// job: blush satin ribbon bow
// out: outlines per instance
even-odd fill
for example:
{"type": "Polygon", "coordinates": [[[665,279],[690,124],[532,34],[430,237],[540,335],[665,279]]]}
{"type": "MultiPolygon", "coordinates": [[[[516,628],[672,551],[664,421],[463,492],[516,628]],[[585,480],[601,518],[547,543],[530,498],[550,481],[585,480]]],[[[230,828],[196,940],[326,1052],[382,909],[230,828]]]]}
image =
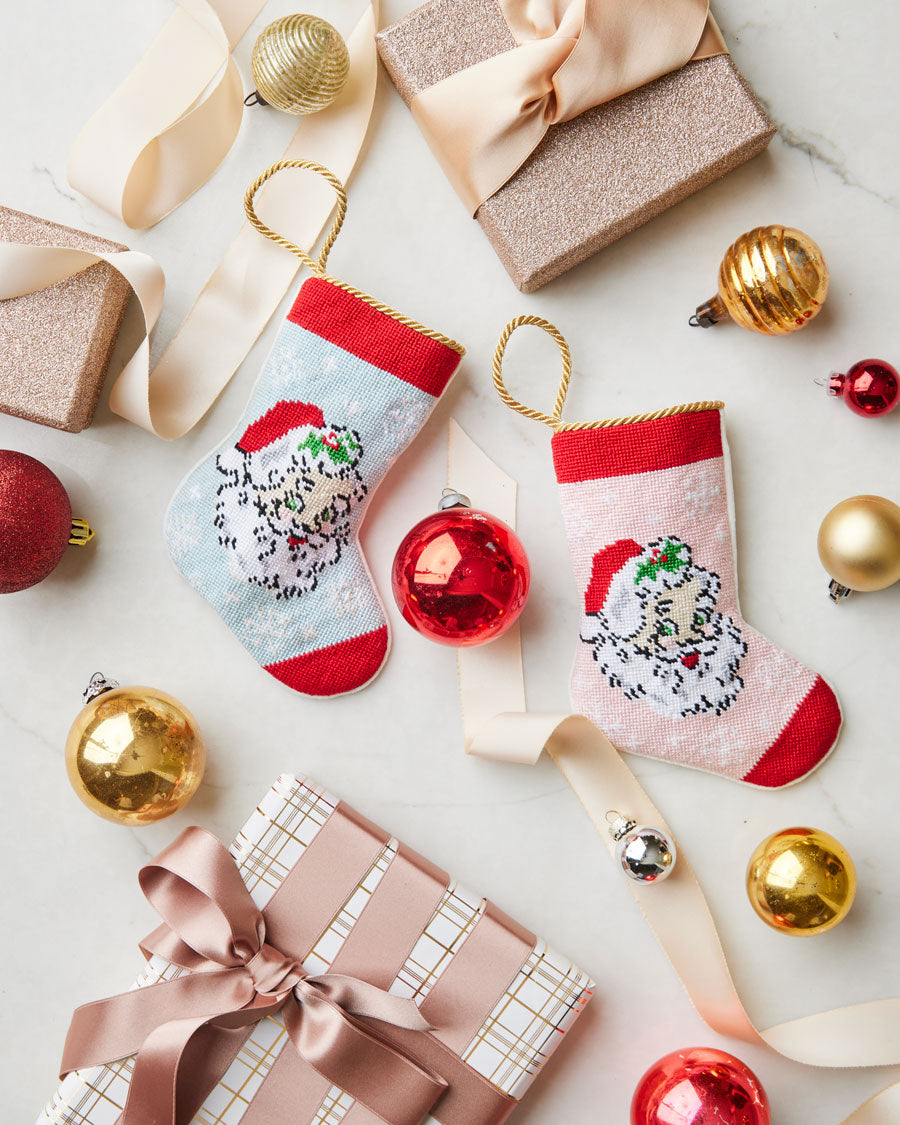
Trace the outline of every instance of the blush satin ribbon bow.
{"type": "MultiPolygon", "coordinates": [[[[265,914],[256,908],[227,849],[210,833],[192,826],[140,872],[140,886],[165,923],[141,944],[145,955],[156,953],[190,973],[83,1006],[73,1016],[64,1050],[61,1074],[136,1054],[128,1098],[118,1125],[183,1125],[194,1115],[238,1049],[249,1027],[265,1016],[281,1011],[289,1038],[298,1055],[325,1077],[392,1125],[418,1125],[446,1089],[445,1081],[378,1037],[376,1028],[365,1027],[352,1017],[361,1017],[420,1032],[430,1028],[412,1001],[392,995],[360,979],[334,974],[309,977],[300,963],[267,944],[265,914]]],[[[293,1120],[289,1102],[284,1103],[284,1123],[293,1120]]]]}
{"type": "Polygon", "coordinates": [[[410,109],[456,192],[474,215],[481,203],[506,183],[535,149],[551,125],[564,122],[698,59],[728,52],[709,10],[708,0],[499,0],[501,10],[517,46],[447,77],[414,96],[410,109]]]}

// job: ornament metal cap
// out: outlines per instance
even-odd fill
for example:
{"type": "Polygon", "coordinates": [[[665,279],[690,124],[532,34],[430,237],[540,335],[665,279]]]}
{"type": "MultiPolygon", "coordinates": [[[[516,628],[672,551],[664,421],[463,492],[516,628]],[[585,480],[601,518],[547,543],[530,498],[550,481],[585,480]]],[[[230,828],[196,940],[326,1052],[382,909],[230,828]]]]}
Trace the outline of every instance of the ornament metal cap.
{"type": "Polygon", "coordinates": [[[637,822],[629,818],[614,810],[611,810],[606,813],[606,819],[610,826],[609,831],[614,840],[618,841],[637,826],[637,822]]]}
{"type": "Polygon", "coordinates": [[[723,320],[728,319],[728,314],[720,298],[715,296],[697,307],[696,311],[689,319],[688,323],[693,327],[708,328],[723,320]]]}
{"type": "Polygon", "coordinates": [[[442,511],[458,507],[471,508],[471,503],[470,498],[454,489],[448,487],[443,490],[441,498],[439,502],[438,509],[442,511]]]}
{"type": "Polygon", "coordinates": [[[88,685],[82,694],[82,699],[85,706],[87,705],[100,695],[119,687],[120,685],[116,680],[109,679],[99,672],[93,675],[88,685]]]}
{"type": "Polygon", "coordinates": [[[86,520],[79,518],[73,518],[71,522],[70,536],[67,542],[71,545],[85,546],[94,537],[95,533],[86,520]]]}
{"type": "Polygon", "coordinates": [[[850,588],[839,583],[836,579],[832,579],[829,584],[828,592],[831,599],[835,604],[839,604],[841,600],[850,596],[852,592],[850,588]]]}

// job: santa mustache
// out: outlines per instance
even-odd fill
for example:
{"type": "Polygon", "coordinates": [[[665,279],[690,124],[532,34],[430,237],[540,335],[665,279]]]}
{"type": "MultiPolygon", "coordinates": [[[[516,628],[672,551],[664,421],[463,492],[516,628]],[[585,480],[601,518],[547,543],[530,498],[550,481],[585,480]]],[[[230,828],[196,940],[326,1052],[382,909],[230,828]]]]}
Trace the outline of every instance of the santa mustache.
{"type": "Polygon", "coordinates": [[[629,699],[642,701],[659,713],[672,719],[713,712],[720,715],[734,702],[743,687],[743,681],[737,673],[747,648],[741,634],[731,618],[714,612],[705,626],[706,632],[703,638],[694,638],[665,650],[659,647],[637,646],[614,634],[594,614],[586,617],[581,639],[592,646],[592,655],[611,687],[620,690],[629,699]]]}

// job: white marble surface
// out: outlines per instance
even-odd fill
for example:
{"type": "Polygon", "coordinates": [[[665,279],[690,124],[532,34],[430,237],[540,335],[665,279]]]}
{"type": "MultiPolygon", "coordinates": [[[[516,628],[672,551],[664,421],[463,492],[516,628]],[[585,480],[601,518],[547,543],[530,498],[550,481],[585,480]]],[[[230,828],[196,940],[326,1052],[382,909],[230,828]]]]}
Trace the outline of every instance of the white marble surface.
{"type": "MultiPolygon", "coordinates": [[[[452,414],[520,481],[520,530],[531,553],[536,585],[523,625],[530,704],[561,710],[578,622],[545,432],[499,407],[490,390],[488,366],[495,337],[509,316],[528,311],[549,316],[569,335],[576,361],[570,417],[605,415],[702,397],[725,398],[734,463],[742,602],[746,618],[835,683],[847,714],[841,745],[823,769],[800,787],[771,795],[648,760],[629,762],[670,819],[705,886],[748,1008],[760,1025],[900,991],[897,819],[897,628],[900,588],[831,606],[814,546],[818,523],[835,501],[862,491],[900,498],[900,417],[859,420],[812,381],[869,353],[900,361],[896,324],[900,78],[892,60],[900,16],[887,0],[862,5],[721,1],[714,8],[740,66],[781,127],[768,153],[530,298],[515,291],[475,224],[467,221],[399,99],[382,80],[368,154],[351,192],[350,216],[332,262],[337,273],[467,343],[469,353],[446,401],[372,503],[363,538],[377,579],[385,592],[393,550],[409,526],[432,507],[443,483],[445,423],[452,414]],[[798,225],[822,243],[833,269],[830,302],[814,326],[794,338],[769,341],[726,326],[705,334],[687,329],[687,314],[712,291],[720,253],[739,232],[766,221],[798,225]],[[848,923],[815,942],[792,942],[766,930],[752,915],[743,890],[743,866],[759,838],[794,822],[811,822],[842,838],[857,861],[862,888],[848,923]]],[[[394,652],[382,677],[361,694],[330,703],[300,699],[263,674],[168,562],[160,528],[166,502],[181,476],[235,423],[273,335],[272,325],[207,420],[177,445],[165,445],[100,408],[93,428],[73,436],[0,415],[0,446],[23,450],[49,463],[99,533],[94,547],[69,553],[46,583],[0,602],[0,752],[3,764],[2,1085],[7,1121],[31,1121],[49,1094],[72,1007],[128,984],[139,961],[136,942],[153,921],[135,882],[138,865],[193,821],[229,838],[278,772],[307,771],[543,934],[596,975],[597,999],[517,1116],[522,1125],[622,1125],[634,1082],[655,1057],[686,1044],[715,1044],[735,1050],[757,1069],[771,1095],[776,1125],[835,1123],[900,1072],[817,1072],[715,1037],[697,1018],[573,796],[548,760],[531,769],[468,760],[461,751],[453,653],[418,639],[395,615],[394,652]],[[124,681],[154,684],[182,698],[197,715],[211,750],[207,780],[190,809],[169,822],[134,832],[92,818],[68,789],[61,750],[84,683],[98,667],[124,681]]],[[[272,113],[255,111],[219,175],[188,204],[149,233],[130,233],[67,188],[66,152],[79,126],[134,64],[172,7],[166,0],[6,3],[0,48],[5,95],[0,191],[2,203],[120,239],[157,256],[169,277],[169,299],[155,347],[167,340],[241,221],[240,197],[246,183],[281,151],[293,123],[272,113]]],[[[513,351],[512,382],[529,402],[551,402],[557,366],[550,342],[513,351]]],[[[346,29],[355,7],[342,0],[330,16],[346,29]]],[[[408,0],[391,0],[387,16],[402,15],[408,0]]],[[[251,35],[239,52],[245,73],[251,35]]]]}

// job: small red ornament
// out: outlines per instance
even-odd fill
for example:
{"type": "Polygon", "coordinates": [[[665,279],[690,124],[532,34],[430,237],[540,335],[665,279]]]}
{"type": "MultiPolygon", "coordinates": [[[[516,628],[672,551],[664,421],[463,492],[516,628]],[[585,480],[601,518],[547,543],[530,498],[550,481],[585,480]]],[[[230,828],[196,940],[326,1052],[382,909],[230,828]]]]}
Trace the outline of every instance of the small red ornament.
{"type": "Polygon", "coordinates": [[[453,491],[442,497],[441,509],[415,525],[398,548],[392,568],[393,595],[405,619],[420,633],[439,643],[458,647],[480,645],[499,637],[515,623],[524,607],[530,584],[530,568],[522,543],[510,526],[483,512],[471,509],[467,498],[453,491]]]}
{"type": "Polygon", "coordinates": [[[638,1084],[631,1106],[631,1125],[770,1125],[770,1108],[766,1094],[753,1072],[737,1058],[713,1048],[694,1048],[675,1052],[659,1060],[647,1071],[638,1084]]]}
{"type": "Polygon", "coordinates": [[[896,406],[900,395],[900,377],[894,367],[885,361],[877,359],[866,359],[853,364],[846,374],[835,373],[830,376],[827,393],[835,397],[842,397],[851,411],[863,416],[876,416],[888,413],[896,406]]]}
{"type": "Polygon", "coordinates": [[[86,521],[72,518],[70,501],[63,485],[53,472],[39,461],[25,454],[9,450],[0,450],[0,593],[9,593],[25,589],[42,581],[56,567],[69,543],[84,544],[94,535],[86,521]]]}

